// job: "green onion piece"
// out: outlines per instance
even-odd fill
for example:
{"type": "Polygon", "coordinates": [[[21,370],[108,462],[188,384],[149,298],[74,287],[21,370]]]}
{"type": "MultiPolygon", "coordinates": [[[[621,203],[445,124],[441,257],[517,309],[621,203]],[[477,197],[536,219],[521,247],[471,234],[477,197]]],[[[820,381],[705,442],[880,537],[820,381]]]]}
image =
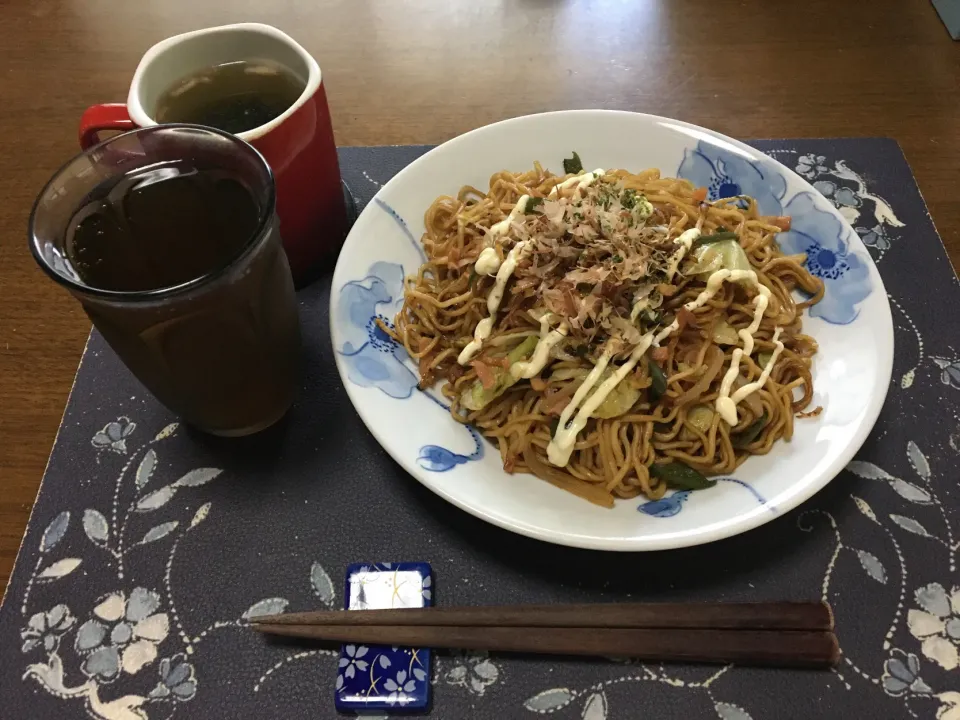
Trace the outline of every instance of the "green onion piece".
{"type": "Polygon", "coordinates": [[[623,258],[620,254],[616,254],[612,257],[612,261],[616,263],[620,263],[623,262],[623,258]]]}
{"type": "Polygon", "coordinates": [[[524,210],[525,214],[533,214],[536,208],[540,206],[544,202],[544,198],[534,197],[530,197],[527,202],[524,210]]]}
{"type": "Polygon", "coordinates": [[[759,436],[767,424],[769,419],[765,410],[761,416],[744,430],[730,437],[733,447],[738,449],[742,449],[753,443],[759,436]]]}
{"type": "Polygon", "coordinates": [[[650,387],[651,394],[654,400],[659,400],[667,390],[667,381],[663,371],[656,362],[648,358],[648,367],[652,383],[650,387]]]}
{"type": "Polygon", "coordinates": [[[572,152],[572,158],[562,160],[565,173],[570,174],[577,174],[583,172],[583,166],[581,161],[577,152],[572,152]]]}
{"type": "Polygon", "coordinates": [[[699,472],[679,462],[670,462],[665,464],[659,464],[655,463],[649,467],[650,474],[655,477],[664,481],[669,489],[694,491],[714,487],[717,481],[712,478],[708,478],[699,472]]]}
{"type": "Polygon", "coordinates": [[[736,233],[731,231],[722,231],[707,235],[702,235],[693,245],[694,248],[713,243],[729,240],[738,240],[738,237],[736,233]]]}

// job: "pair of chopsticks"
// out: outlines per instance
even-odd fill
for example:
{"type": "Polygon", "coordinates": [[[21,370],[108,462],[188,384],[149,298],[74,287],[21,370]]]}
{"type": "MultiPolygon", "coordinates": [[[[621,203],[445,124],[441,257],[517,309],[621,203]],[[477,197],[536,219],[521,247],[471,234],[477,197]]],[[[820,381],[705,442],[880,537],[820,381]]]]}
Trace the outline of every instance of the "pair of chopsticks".
{"type": "Polygon", "coordinates": [[[644,603],[516,606],[305,612],[251,618],[251,626],[264,633],[334,642],[570,655],[630,657],[646,661],[671,662],[730,663],[745,665],[820,668],[836,666],[840,650],[833,629],[833,614],[828,604],[820,602],[649,604],[644,603]]]}

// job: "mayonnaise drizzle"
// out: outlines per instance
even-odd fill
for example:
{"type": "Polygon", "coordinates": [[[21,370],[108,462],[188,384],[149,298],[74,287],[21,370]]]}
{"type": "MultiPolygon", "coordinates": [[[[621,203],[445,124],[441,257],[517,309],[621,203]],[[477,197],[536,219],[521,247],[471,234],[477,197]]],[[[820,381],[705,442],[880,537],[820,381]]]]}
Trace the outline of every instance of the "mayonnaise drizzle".
{"type": "MultiPolygon", "coordinates": [[[[458,355],[458,364],[465,365],[480,351],[483,341],[490,335],[507,284],[528,245],[527,241],[519,241],[501,263],[494,247],[488,245],[480,254],[474,266],[476,273],[484,275],[492,275],[496,272],[496,281],[487,299],[489,317],[480,321],[475,329],[474,338],[458,355]]],[[[525,211],[530,196],[525,194],[521,196],[507,217],[490,227],[486,240],[487,243],[493,243],[500,236],[508,232],[511,225],[516,218],[525,211]]],[[[575,193],[592,184],[605,173],[605,169],[599,168],[592,172],[571,177],[551,189],[550,198],[558,197],[559,190],[576,185],[575,193]]],[[[560,338],[551,340],[555,345],[560,338]]]]}
{"type": "Polygon", "coordinates": [[[700,228],[692,228],[683,232],[674,242],[680,246],[671,257],[668,267],[666,271],[667,277],[667,282],[671,281],[683,259],[690,250],[694,242],[700,237],[701,233],[700,228]]]}
{"type": "MultiPolygon", "coordinates": [[[[579,410],[571,423],[570,416],[595,384],[607,366],[611,357],[609,351],[605,351],[594,368],[577,390],[573,399],[562,412],[557,432],[548,445],[547,452],[549,461],[556,466],[564,466],[568,463],[576,442],[576,437],[585,426],[590,417],[616,387],[633,369],[652,344],[658,344],[679,328],[679,318],[655,335],[651,332],[644,335],[625,363],[618,368],[610,378],[603,382],[579,410]]],[[[717,294],[723,283],[750,279],[759,289],[757,305],[763,304],[750,327],[740,331],[745,347],[749,343],[749,351],[753,350],[753,333],[758,327],[770,295],[769,290],[758,283],[756,273],[752,271],[721,269],[711,274],[704,289],[695,299],[684,304],[685,308],[691,312],[703,306],[717,294]]],[[[724,397],[723,388],[717,402],[717,410],[725,420],[726,403],[730,403],[734,413],[732,425],[736,424],[736,403],[765,384],[783,344],[779,340],[780,328],[773,335],[777,347],[762,375],[756,382],[743,386],[732,397],[724,397]]],[[[738,363],[743,351],[738,347],[734,352],[734,362],[738,363]]]]}
{"type": "Polygon", "coordinates": [[[501,262],[499,255],[494,247],[486,247],[481,252],[475,264],[475,270],[477,274],[488,276],[494,275],[499,269],[501,262]]]}
{"type": "Polygon", "coordinates": [[[740,271],[747,273],[745,279],[752,281],[758,287],[758,294],[754,300],[755,307],[753,320],[747,328],[738,331],[738,335],[743,342],[743,348],[735,348],[732,354],[730,367],[722,380],[716,404],[716,408],[722,419],[732,426],[736,425],[737,421],[736,403],[730,396],[731,388],[738,375],[740,362],[744,354],[750,357],[754,348],[754,340],[753,335],[758,329],[764,313],[769,303],[770,291],[764,286],[758,283],[756,275],[753,271],[740,271]]]}
{"type": "MultiPolygon", "coordinates": [[[[567,464],[574,448],[577,435],[585,426],[590,417],[604,401],[611,391],[630,373],[652,343],[652,332],[643,337],[626,362],[622,365],[606,380],[599,387],[582,406],[573,421],[567,425],[562,414],[556,435],[547,446],[548,460],[554,465],[563,467],[567,464]]],[[[593,376],[593,385],[606,367],[605,359],[610,360],[606,352],[576,393],[572,402],[563,410],[569,419],[567,409],[573,406],[581,389],[585,387],[593,376]]]]}
{"type": "Polygon", "coordinates": [[[591,173],[576,175],[560,183],[552,188],[548,196],[550,198],[554,198],[558,197],[560,191],[572,186],[576,186],[575,194],[592,184],[598,179],[604,175],[606,171],[602,168],[598,168],[591,173]]]}
{"type": "MultiPolygon", "coordinates": [[[[722,269],[711,274],[708,279],[706,287],[695,299],[684,304],[685,308],[690,311],[700,308],[716,295],[725,281],[733,282],[752,277],[755,281],[756,275],[751,271],[732,270],[722,269]]],[[[659,345],[660,342],[679,328],[679,318],[675,318],[673,322],[661,330],[654,339],[654,344],[659,345]]]]}
{"type": "Polygon", "coordinates": [[[475,329],[474,338],[461,352],[458,357],[458,363],[465,366],[481,349],[483,341],[490,335],[508,282],[520,260],[527,252],[530,246],[527,241],[520,241],[515,244],[498,270],[494,285],[487,297],[488,317],[480,321],[475,329]]]}
{"type": "MultiPolygon", "coordinates": [[[[623,379],[632,371],[651,345],[656,345],[679,328],[679,318],[655,335],[651,332],[643,336],[626,361],[585,400],[608,366],[613,354],[606,349],[561,414],[558,430],[547,447],[548,458],[553,465],[566,466],[576,443],[576,438],[591,416],[623,379]]],[[[781,328],[776,329],[773,338],[775,349],[757,381],[741,386],[731,397],[730,392],[739,372],[739,364],[744,354],[751,356],[754,346],[753,334],[757,331],[769,301],[770,291],[758,281],[754,271],[721,269],[711,274],[704,291],[683,306],[691,312],[701,307],[714,297],[725,281],[748,280],[758,288],[753,323],[737,333],[745,345],[733,351],[730,367],[722,380],[716,407],[718,414],[733,427],[737,421],[736,405],[765,384],[784,345],[779,339],[781,328]]],[[[528,241],[518,241],[501,264],[495,247],[487,246],[479,255],[475,265],[477,274],[496,275],[495,283],[487,298],[488,317],[478,323],[472,340],[458,355],[458,364],[465,365],[476,355],[491,332],[508,282],[529,247],[528,241]]],[[[529,361],[522,361],[512,364],[509,371],[516,378],[531,378],[540,373],[548,361],[550,350],[566,336],[569,328],[565,322],[549,332],[549,313],[541,318],[540,338],[529,361]]],[[[668,283],[673,278],[680,264],[702,233],[698,227],[683,232],[674,242],[679,246],[670,260],[667,270],[668,283]]],[[[601,168],[589,173],[574,176],[553,187],[548,197],[557,198],[561,190],[575,186],[575,195],[603,176],[605,170],[601,168]]],[[[506,219],[490,227],[487,240],[491,242],[507,232],[517,216],[524,212],[529,195],[522,195],[506,219]]],[[[633,305],[631,312],[631,322],[649,305],[649,297],[633,305]]]]}
{"type": "Polygon", "coordinates": [[[520,197],[515,205],[506,218],[491,226],[489,232],[488,239],[493,240],[507,232],[515,219],[525,211],[527,202],[531,196],[525,194],[520,197]]]}
{"type": "Polygon", "coordinates": [[[605,370],[612,356],[610,350],[605,350],[592,370],[577,389],[573,397],[561,413],[556,434],[547,446],[548,458],[552,464],[560,466],[566,465],[572,452],[578,430],[570,435],[563,434],[573,413],[596,383],[605,370]]]}
{"type": "Polygon", "coordinates": [[[734,407],[741,401],[750,394],[761,388],[768,379],[779,354],[783,351],[784,347],[783,342],[779,340],[782,328],[777,327],[774,333],[772,340],[775,344],[775,348],[768,363],[763,369],[759,378],[754,382],[744,385],[735,392],[730,399],[734,407]]]}
{"type": "Polygon", "coordinates": [[[569,327],[565,321],[561,322],[556,330],[550,330],[550,322],[553,317],[551,313],[545,313],[540,319],[541,328],[539,340],[533,352],[529,361],[519,361],[511,365],[510,370],[512,376],[517,379],[534,377],[542,371],[548,361],[550,350],[559,342],[566,337],[569,327]]]}
{"type": "Polygon", "coordinates": [[[496,274],[501,266],[501,261],[499,255],[494,247],[497,239],[508,232],[515,219],[525,211],[529,195],[524,194],[519,199],[506,218],[491,226],[485,239],[487,246],[481,252],[474,266],[475,271],[480,275],[492,276],[496,274]]]}

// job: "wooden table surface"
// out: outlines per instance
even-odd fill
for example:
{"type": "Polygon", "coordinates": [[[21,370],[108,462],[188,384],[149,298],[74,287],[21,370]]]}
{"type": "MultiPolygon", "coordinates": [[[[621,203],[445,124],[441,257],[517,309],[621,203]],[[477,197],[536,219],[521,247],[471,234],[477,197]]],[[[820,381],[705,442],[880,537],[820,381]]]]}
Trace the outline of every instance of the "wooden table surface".
{"type": "Polygon", "coordinates": [[[7,0],[0,4],[0,136],[4,144],[0,168],[0,584],[5,587],[56,432],[90,324],[77,303],[40,273],[28,252],[25,231],[32,200],[49,176],[76,151],[76,125],[83,108],[96,102],[122,100],[141,53],[164,37],[199,27],[253,20],[273,24],[294,36],[317,58],[323,70],[339,145],[439,143],[472,128],[512,116],[557,109],[604,108],[642,111],[687,120],[739,138],[890,136],[900,141],[955,266],[960,262],[960,44],[951,41],[930,3],[877,0],[872,3],[841,3],[834,0],[711,2],[692,0],[428,0],[283,0],[276,2],[153,0],[123,3],[96,0],[7,0]]]}

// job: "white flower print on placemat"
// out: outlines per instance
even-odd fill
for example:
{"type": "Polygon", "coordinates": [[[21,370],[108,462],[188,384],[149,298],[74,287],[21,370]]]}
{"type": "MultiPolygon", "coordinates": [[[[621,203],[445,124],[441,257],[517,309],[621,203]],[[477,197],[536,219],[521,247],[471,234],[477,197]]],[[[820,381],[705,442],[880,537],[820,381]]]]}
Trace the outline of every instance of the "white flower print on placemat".
{"type": "Polygon", "coordinates": [[[909,692],[920,694],[928,694],[932,691],[920,676],[920,662],[915,654],[895,649],[884,664],[884,671],[881,679],[884,690],[892,696],[897,697],[909,692]]]}
{"type": "Polygon", "coordinates": [[[913,608],[909,610],[907,619],[909,630],[914,637],[922,641],[921,650],[926,657],[936,662],[946,670],[953,670],[960,665],[960,656],[957,651],[960,640],[960,589],[954,587],[949,594],[940,583],[931,583],[918,589],[915,594],[916,602],[922,609],[913,608]]]}
{"type": "Polygon", "coordinates": [[[93,609],[93,617],[80,626],[75,636],[75,648],[78,653],[85,656],[81,669],[87,676],[111,683],[121,671],[133,675],[157,657],[157,645],[165,639],[169,630],[167,614],[156,612],[160,603],[159,594],[138,586],[134,589],[128,600],[122,591],[112,593],[100,599],[93,609]]]}
{"type": "MultiPolygon", "coordinates": [[[[929,660],[926,671],[940,669],[952,672],[960,671],[960,589],[953,587],[949,593],[939,582],[927,583],[913,590],[914,607],[906,607],[908,569],[910,561],[897,537],[898,533],[915,536],[939,546],[928,551],[943,556],[944,573],[955,574],[958,545],[954,539],[953,521],[935,483],[940,477],[919,445],[911,439],[906,446],[906,465],[917,477],[907,480],[869,462],[854,460],[846,469],[864,479],[885,483],[908,505],[900,512],[879,516],[862,498],[850,496],[858,510],[882,532],[877,541],[890,545],[897,557],[899,567],[890,584],[897,585],[898,601],[883,643],[889,653],[879,677],[857,664],[857,659],[844,654],[843,668],[836,673],[850,689],[850,681],[844,676],[850,673],[879,686],[889,695],[903,699],[906,712],[913,717],[920,717],[914,707],[914,702],[937,700],[941,703],[935,711],[937,719],[960,720],[959,693],[944,688],[939,693],[924,676],[925,668],[922,658],[929,660]],[[911,642],[919,644],[918,653],[902,648],[911,642]],[[901,632],[904,616],[908,637],[901,632]]],[[[830,523],[836,541],[835,550],[827,566],[823,587],[823,598],[828,601],[838,555],[846,548],[858,553],[864,570],[875,579],[881,572],[886,585],[888,573],[874,554],[848,547],[843,541],[837,524],[831,514],[819,512],[830,523]],[[869,555],[870,561],[864,562],[863,554],[869,555]]],[[[800,522],[809,522],[814,513],[803,513],[800,522]]],[[[808,524],[800,529],[813,529],[808,524]]]]}
{"type": "Polygon", "coordinates": [[[955,389],[960,389],[960,359],[956,358],[932,357],[931,360],[941,371],[940,380],[942,384],[955,389]]]}
{"type": "Polygon", "coordinates": [[[453,653],[450,659],[451,667],[443,673],[444,682],[450,685],[462,687],[471,693],[482,696],[486,692],[487,688],[499,681],[501,672],[499,667],[490,658],[487,653],[453,653]]]}
{"type": "Polygon", "coordinates": [[[28,622],[27,627],[21,631],[21,637],[23,641],[22,652],[26,653],[41,645],[47,653],[55,652],[59,645],[60,636],[73,626],[75,619],[66,604],[60,604],[45,612],[39,612],[33,615],[28,622]]]}
{"type": "Polygon", "coordinates": [[[105,451],[128,458],[117,476],[110,509],[85,508],[80,519],[80,530],[93,549],[93,557],[52,557],[73,525],[71,512],[63,511],[50,521],[41,537],[37,559],[22,598],[21,649],[28,661],[22,677],[64,701],[83,701],[89,716],[106,720],[150,720],[152,707],[159,707],[157,716],[170,719],[179,704],[193,700],[198,690],[197,671],[190,657],[209,632],[242,626],[251,616],[283,611],[288,601],[271,597],[253,604],[241,618],[216,622],[195,636],[190,634],[175,605],[171,574],[178,544],[210,515],[211,503],[205,503],[174,520],[151,524],[150,515],[190,490],[216,479],[222,472],[216,468],[196,468],[171,481],[165,479],[157,449],[163,441],[177,434],[178,423],[170,423],[142,446],[130,446],[138,424],[122,416],[95,433],[90,443],[99,454],[105,451]],[[67,593],[72,574],[83,563],[106,564],[116,572],[117,589],[102,596],[78,616],[64,603],[55,603],[48,610],[30,611],[37,593],[67,593]],[[130,553],[146,551],[167,552],[164,575],[151,587],[125,585],[125,563],[130,553]],[[146,695],[126,691],[126,678],[139,677],[155,671],[156,683],[146,695]]]}
{"type": "Polygon", "coordinates": [[[795,168],[796,172],[808,179],[815,188],[835,205],[840,213],[854,228],[878,262],[899,237],[898,230],[904,226],[887,201],[878,195],[869,191],[867,184],[863,177],[848,166],[845,160],[837,160],[831,164],[825,155],[806,154],[798,157],[795,168]]]}
{"type": "Polygon", "coordinates": [[[638,664],[639,671],[601,682],[584,689],[557,687],[542,691],[524,701],[524,708],[533,713],[544,715],[559,713],[565,710],[564,717],[575,717],[578,708],[580,720],[606,720],[616,718],[633,718],[635,705],[628,707],[613,706],[609,698],[610,692],[617,686],[647,683],[660,683],[675,689],[703,694],[721,720],[754,720],[747,710],[735,704],[717,699],[714,692],[714,684],[727,674],[732,666],[726,666],[711,672],[700,680],[688,680],[670,673],[661,665],[656,668],[646,664],[638,664]]]}
{"type": "Polygon", "coordinates": [[[136,424],[126,417],[122,417],[108,423],[92,437],[91,444],[98,449],[106,449],[120,454],[127,453],[126,438],[133,433],[136,428],[136,424]]]}

